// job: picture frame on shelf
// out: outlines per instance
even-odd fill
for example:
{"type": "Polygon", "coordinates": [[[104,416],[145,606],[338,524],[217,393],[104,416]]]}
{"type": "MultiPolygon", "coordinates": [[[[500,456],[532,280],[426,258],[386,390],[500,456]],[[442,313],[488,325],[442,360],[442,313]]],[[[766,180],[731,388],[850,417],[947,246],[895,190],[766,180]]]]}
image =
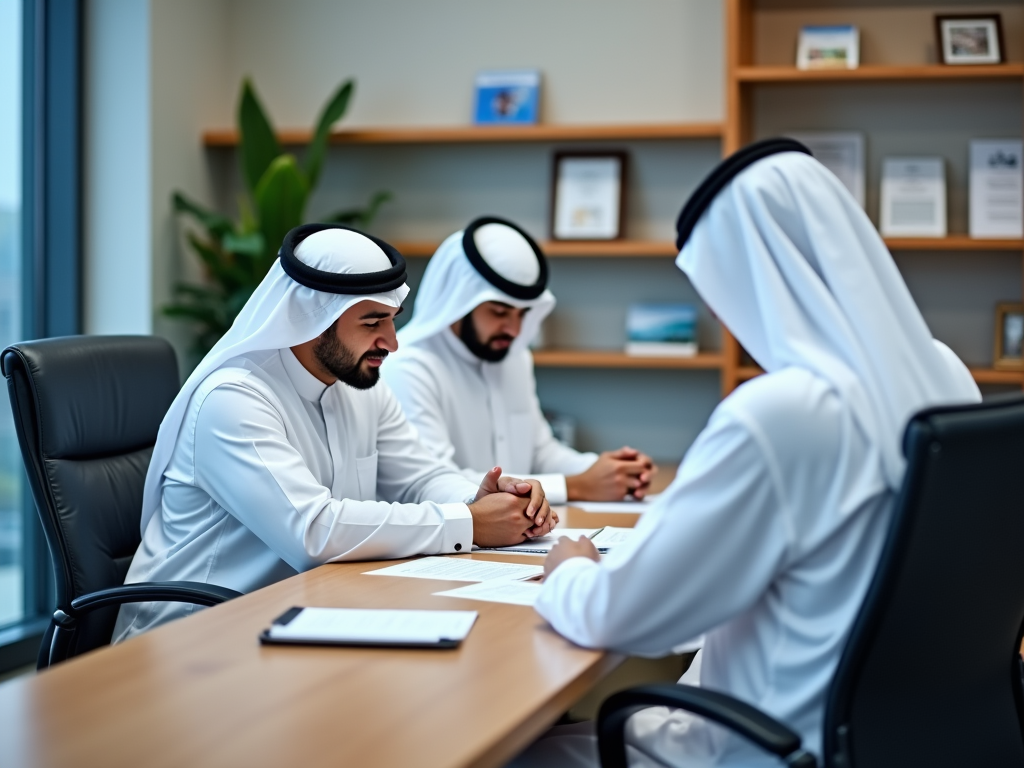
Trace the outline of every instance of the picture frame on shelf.
{"type": "Polygon", "coordinates": [[[805,26],[800,31],[798,42],[796,67],[802,70],[825,69],[856,69],[859,65],[859,29],[851,25],[836,25],[834,26],[805,26]]]}
{"type": "Polygon", "coordinates": [[[474,121],[475,125],[533,125],[539,122],[541,74],[539,70],[533,69],[518,70],[482,71],[477,74],[475,84],[475,98],[474,121]]]}
{"type": "Polygon", "coordinates": [[[935,16],[938,59],[942,64],[950,65],[1002,64],[1005,60],[1005,51],[1000,13],[980,13],[978,14],[939,14],[935,16]]]}
{"type": "Polygon", "coordinates": [[[604,241],[621,240],[624,236],[625,200],[625,182],[627,166],[627,154],[623,151],[615,150],[595,151],[561,151],[554,153],[551,200],[551,240],[576,241],[604,241]]]}
{"type": "Polygon", "coordinates": [[[1020,371],[1024,370],[1024,303],[1012,303],[1004,302],[996,305],[995,320],[994,368],[998,370],[1009,370],[1020,371]]]}

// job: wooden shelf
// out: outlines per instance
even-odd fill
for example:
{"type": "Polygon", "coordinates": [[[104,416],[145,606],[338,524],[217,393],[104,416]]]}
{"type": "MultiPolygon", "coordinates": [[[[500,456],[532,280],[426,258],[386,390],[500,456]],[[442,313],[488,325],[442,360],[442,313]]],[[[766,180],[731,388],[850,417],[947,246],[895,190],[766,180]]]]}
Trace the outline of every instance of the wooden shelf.
{"type": "Polygon", "coordinates": [[[976,382],[980,384],[1009,384],[1024,385],[1024,371],[999,370],[983,368],[971,368],[970,371],[976,382]]]}
{"type": "MultiPolygon", "coordinates": [[[[626,258],[677,257],[678,250],[672,241],[642,241],[622,240],[618,241],[544,241],[539,244],[548,257],[626,258]]],[[[976,239],[960,235],[941,238],[885,238],[886,246],[893,251],[1024,251],[1024,239],[976,239]]],[[[430,257],[440,244],[432,241],[397,241],[392,244],[406,257],[430,257]]]]}
{"type": "Polygon", "coordinates": [[[866,65],[852,70],[800,70],[793,66],[743,66],[736,69],[736,79],[742,83],[823,82],[860,81],[905,81],[979,79],[1024,79],[1024,63],[1008,63],[996,65],[968,65],[957,66],[935,65],[905,66],[866,65]]]}
{"type": "Polygon", "coordinates": [[[897,251],[913,251],[917,250],[928,251],[967,251],[971,250],[984,251],[1024,251],[1024,239],[977,239],[962,235],[954,235],[941,238],[885,238],[885,243],[890,250],[897,251]]]}
{"type": "MultiPolygon", "coordinates": [[[[982,384],[1011,384],[1024,385],[1024,371],[1012,371],[983,368],[969,368],[971,373],[977,383],[982,384]]],[[[758,366],[740,366],[737,370],[737,380],[746,381],[764,373],[758,366]]]]}
{"type": "Polygon", "coordinates": [[[759,366],[738,366],[736,375],[738,381],[746,381],[757,377],[758,376],[763,374],[764,372],[759,366]]]}
{"type": "Polygon", "coordinates": [[[544,349],[533,351],[534,364],[538,367],[635,369],[701,369],[720,370],[724,363],[724,356],[719,353],[700,353],[691,357],[648,357],[628,356],[624,352],[615,350],[585,350],[544,349]]]}
{"type": "MultiPolygon", "coordinates": [[[[696,123],[581,125],[481,126],[467,126],[351,129],[333,132],[329,140],[335,144],[428,144],[593,141],[664,140],[689,139],[720,139],[723,133],[723,125],[717,122],[696,123]]],[[[208,147],[235,147],[238,143],[238,134],[236,129],[218,129],[205,131],[202,136],[203,144],[208,147]]],[[[309,142],[312,132],[306,129],[286,129],[278,132],[278,140],[285,145],[301,145],[309,142]]]]}
{"type": "MultiPolygon", "coordinates": [[[[623,240],[619,241],[595,241],[591,242],[577,241],[543,241],[539,244],[546,255],[550,257],[597,257],[620,258],[643,257],[675,257],[678,253],[674,243],[666,241],[638,241],[623,240]]],[[[433,255],[440,243],[429,241],[396,241],[392,243],[402,255],[408,258],[429,257],[433,255]]]]}

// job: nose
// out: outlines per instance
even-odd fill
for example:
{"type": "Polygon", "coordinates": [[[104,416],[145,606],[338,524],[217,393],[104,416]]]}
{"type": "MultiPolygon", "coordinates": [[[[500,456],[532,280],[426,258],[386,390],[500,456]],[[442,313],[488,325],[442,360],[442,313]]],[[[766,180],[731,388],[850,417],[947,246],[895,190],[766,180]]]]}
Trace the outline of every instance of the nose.
{"type": "Polygon", "coordinates": [[[520,335],[522,324],[522,316],[515,315],[505,319],[506,320],[502,328],[502,332],[516,339],[520,335]]]}
{"type": "Polygon", "coordinates": [[[383,328],[383,331],[377,341],[376,347],[387,350],[390,354],[396,352],[398,348],[397,335],[396,329],[392,323],[388,323],[386,328],[383,328]]]}

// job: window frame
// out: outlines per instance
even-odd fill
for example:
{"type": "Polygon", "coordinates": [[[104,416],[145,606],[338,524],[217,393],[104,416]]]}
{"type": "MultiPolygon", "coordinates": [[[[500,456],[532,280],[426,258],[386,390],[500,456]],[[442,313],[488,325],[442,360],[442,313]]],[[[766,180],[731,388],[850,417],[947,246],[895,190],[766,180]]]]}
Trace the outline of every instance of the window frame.
{"type": "MultiPolygon", "coordinates": [[[[23,309],[21,337],[31,339],[78,334],[82,327],[82,208],[81,203],[82,161],[83,3],[79,0],[22,0],[22,195],[21,228],[23,309]]],[[[22,517],[23,522],[24,618],[0,631],[0,673],[34,662],[54,608],[55,592],[50,558],[26,478],[23,474],[22,517]]]]}

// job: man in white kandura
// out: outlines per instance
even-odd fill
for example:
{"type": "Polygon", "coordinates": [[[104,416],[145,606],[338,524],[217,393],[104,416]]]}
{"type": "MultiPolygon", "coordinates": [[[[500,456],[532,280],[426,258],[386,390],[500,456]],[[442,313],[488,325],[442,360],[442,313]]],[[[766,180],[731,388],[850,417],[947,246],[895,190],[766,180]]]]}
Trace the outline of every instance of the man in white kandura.
{"type": "MultiPolygon", "coordinates": [[[[767,373],[740,387],[720,404],[682,462],[676,480],[640,520],[632,540],[600,560],[590,542],[561,539],[546,562],[547,577],[535,607],[557,631],[578,644],[642,654],[662,654],[689,637],[706,632],[700,684],[732,695],[761,709],[799,733],[805,750],[820,755],[826,692],[875,569],[905,467],[900,441],[910,416],[929,405],[981,400],[964,364],[932,337],[877,231],[841,182],[791,139],[776,139],[752,145],[725,161],[694,194],[679,218],[679,264],[703,299],[767,373]]],[[[652,707],[631,717],[626,730],[630,766],[775,766],[779,762],[740,737],[679,710],[652,707]]],[[[555,727],[516,760],[514,766],[596,766],[598,762],[592,723],[555,727]]]]}
{"type": "Polygon", "coordinates": [[[642,499],[655,469],[649,457],[628,447],[598,455],[574,451],[556,440],[540,409],[529,346],[556,302],[547,287],[548,269],[544,255],[530,236],[509,221],[484,216],[445,240],[430,260],[416,297],[413,318],[398,334],[400,349],[383,374],[427,448],[450,466],[477,483],[491,464],[501,465],[514,474],[540,479],[550,503],[563,503],[567,500],[622,500],[628,493],[642,499]]]}
{"type": "MultiPolygon", "coordinates": [[[[396,347],[394,320],[408,291],[404,260],[389,244],[340,225],[311,225],[295,228],[284,240],[278,259],[228,331],[189,378],[161,424],[145,485],[141,541],[125,582],[182,580],[212,583],[246,593],[328,561],[377,559],[469,551],[473,542],[486,546],[507,545],[548,532],[554,521],[539,483],[501,478],[498,466],[474,485],[424,450],[387,386],[377,384],[380,365],[396,347]]],[[[175,603],[147,603],[122,606],[113,635],[119,641],[192,611],[193,607],[175,603]]]]}

